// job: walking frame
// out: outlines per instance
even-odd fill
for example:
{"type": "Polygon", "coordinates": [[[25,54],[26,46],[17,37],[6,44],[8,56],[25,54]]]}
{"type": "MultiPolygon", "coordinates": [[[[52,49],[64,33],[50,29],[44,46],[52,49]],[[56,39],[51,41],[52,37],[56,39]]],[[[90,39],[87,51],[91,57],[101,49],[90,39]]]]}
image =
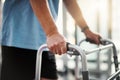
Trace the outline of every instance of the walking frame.
{"type": "MultiPolygon", "coordinates": [[[[115,73],[114,73],[106,80],[112,80],[117,79],[115,80],[120,80],[120,71],[119,66],[117,53],[116,48],[113,42],[109,40],[103,39],[101,39],[102,46],[103,44],[104,46],[98,48],[88,51],[83,50],[80,46],[71,44],[68,44],[67,47],[68,47],[67,54],[72,56],[73,55],[80,56],[81,58],[81,64],[82,68],[81,73],[82,71],[82,76],[83,80],[90,80],[89,77],[89,72],[87,66],[87,60],[86,56],[91,53],[98,51],[104,50],[105,49],[112,48],[113,50],[113,56],[115,68],[115,73]]],[[[47,44],[42,44],[44,45],[40,46],[39,50],[38,48],[36,63],[36,67],[35,80],[40,80],[41,72],[42,59],[42,55],[43,51],[49,51],[48,46],[47,48],[47,44]]],[[[75,72],[75,76],[78,77],[79,77],[78,72],[75,72]]],[[[80,80],[78,79],[76,78],[76,80],[80,80]]],[[[78,71],[80,70],[75,70],[78,71]]]]}

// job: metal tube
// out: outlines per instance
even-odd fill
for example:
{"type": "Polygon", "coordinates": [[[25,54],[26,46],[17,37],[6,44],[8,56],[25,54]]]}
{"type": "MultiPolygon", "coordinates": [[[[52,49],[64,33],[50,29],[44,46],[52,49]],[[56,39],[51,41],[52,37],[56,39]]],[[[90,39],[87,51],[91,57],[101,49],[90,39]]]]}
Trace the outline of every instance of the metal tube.
{"type": "MultiPolygon", "coordinates": [[[[112,77],[111,75],[107,80],[113,80],[118,76],[120,75],[120,70],[119,70],[113,74],[112,73],[112,77]]],[[[120,78],[118,79],[119,80],[120,80],[120,78]]]]}
{"type": "MultiPolygon", "coordinates": [[[[71,54],[70,52],[70,55],[79,55],[81,56],[82,68],[82,72],[83,80],[89,80],[89,75],[87,65],[87,61],[85,51],[82,50],[79,46],[73,45],[68,45],[69,51],[77,52],[76,51],[78,52],[74,54],[75,53],[71,54]],[[77,54],[77,53],[78,53],[79,54],[77,54]]],[[[76,75],[77,77],[78,79],[78,74],[76,75]]],[[[68,54],[69,54],[69,53],[68,52],[68,54]]]]}
{"type": "Polygon", "coordinates": [[[36,61],[36,69],[35,76],[35,80],[40,80],[41,72],[41,68],[42,60],[42,56],[43,50],[45,50],[46,49],[47,51],[47,45],[45,44],[43,45],[38,49],[36,61]]]}
{"type": "Polygon", "coordinates": [[[110,48],[114,47],[113,46],[113,44],[108,44],[110,45],[107,45],[97,48],[87,51],[84,52],[87,54],[87,55],[94,52],[99,51],[110,48]]]}
{"type": "MultiPolygon", "coordinates": [[[[88,70],[87,67],[87,61],[85,52],[78,46],[74,45],[70,45],[72,44],[68,45],[69,50],[73,51],[77,51],[80,56],[81,56],[82,66],[82,71],[87,71],[88,70]]],[[[73,55],[74,55],[74,53],[72,54],[73,55]]],[[[68,54],[69,54],[69,53],[68,52],[68,54]]],[[[75,54],[75,55],[76,55],[77,54],[75,54]]],[[[70,54],[70,55],[71,55],[71,54],[70,54]]]]}

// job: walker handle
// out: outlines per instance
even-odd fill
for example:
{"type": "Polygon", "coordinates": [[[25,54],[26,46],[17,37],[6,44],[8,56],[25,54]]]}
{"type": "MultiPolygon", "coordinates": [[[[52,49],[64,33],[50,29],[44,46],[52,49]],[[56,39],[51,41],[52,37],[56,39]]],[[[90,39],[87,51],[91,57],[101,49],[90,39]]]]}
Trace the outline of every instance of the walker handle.
{"type": "MultiPolygon", "coordinates": [[[[100,38],[99,41],[100,39],[100,44],[105,45],[109,44],[106,42],[109,42],[105,39],[100,38]]],[[[87,38],[83,40],[94,44],[93,40],[92,40],[88,38],[87,38]]]]}

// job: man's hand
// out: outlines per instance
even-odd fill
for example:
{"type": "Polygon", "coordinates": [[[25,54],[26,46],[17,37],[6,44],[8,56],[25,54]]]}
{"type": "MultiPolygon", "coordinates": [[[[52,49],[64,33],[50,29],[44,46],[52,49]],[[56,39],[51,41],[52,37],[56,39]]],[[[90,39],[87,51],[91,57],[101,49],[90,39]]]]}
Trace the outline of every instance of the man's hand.
{"type": "Polygon", "coordinates": [[[92,43],[98,44],[102,43],[100,42],[101,36],[98,34],[94,33],[88,29],[86,30],[84,31],[86,32],[84,32],[88,41],[92,43]]]}
{"type": "Polygon", "coordinates": [[[52,52],[56,54],[60,54],[59,55],[63,54],[67,52],[66,44],[66,40],[65,39],[61,34],[57,33],[47,36],[47,43],[48,47],[50,50],[52,52]]]}

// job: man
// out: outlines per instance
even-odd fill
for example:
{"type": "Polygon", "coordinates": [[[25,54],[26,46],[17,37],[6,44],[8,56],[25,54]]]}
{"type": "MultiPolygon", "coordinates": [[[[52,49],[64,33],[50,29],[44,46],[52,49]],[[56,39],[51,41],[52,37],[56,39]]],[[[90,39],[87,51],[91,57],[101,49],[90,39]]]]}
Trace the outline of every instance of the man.
{"type": "MultiPolygon", "coordinates": [[[[55,24],[55,20],[57,17],[56,12],[57,14],[59,0],[5,0],[4,6],[3,9],[3,16],[2,35],[2,63],[1,80],[33,80],[34,78],[35,70],[36,54],[38,47],[44,43],[47,43],[48,47],[52,53],[47,53],[43,55],[41,76],[41,80],[57,80],[57,72],[56,67],[54,54],[58,54],[60,55],[66,53],[66,41],[64,37],[59,33],[57,28],[55,24]]],[[[99,35],[94,33],[89,29],[87,24],[84,19],[76,1],[77,0],[63,0],[64,3],[67,9],[81,29],[85,34],[88,39],[94,43],[99,44],[100,42],[100,37],[99,35]]]]}

